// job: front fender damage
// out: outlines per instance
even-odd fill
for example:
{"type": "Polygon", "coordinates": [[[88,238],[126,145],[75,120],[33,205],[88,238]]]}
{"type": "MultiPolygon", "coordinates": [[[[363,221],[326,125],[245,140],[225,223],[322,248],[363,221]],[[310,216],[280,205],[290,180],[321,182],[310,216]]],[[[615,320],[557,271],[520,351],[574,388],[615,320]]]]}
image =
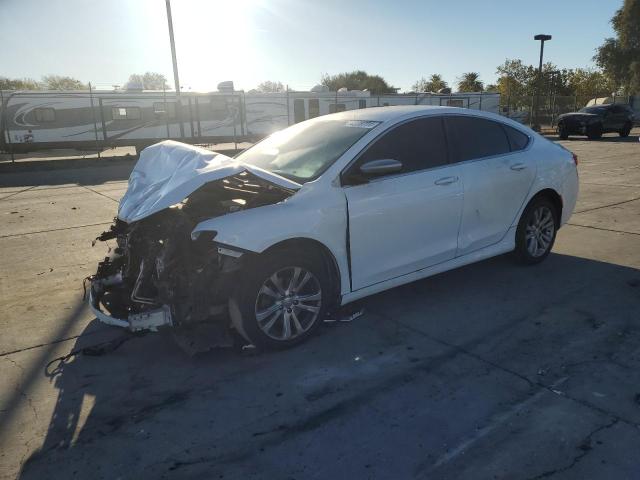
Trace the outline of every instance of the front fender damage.
{"type": "Polygon", "coordinates": [[[106,243],[110,253],[98,266],[96,273],[90,277],[89,305],[99,320],[110,325],[126,328],[132,331],[155,330],[171,327],[185,330],[204,323],[213,323],[229,329],[228,302],[248,257],[254,254],[215,244],[215,232],[201,232],[192,236],[195,226],[205,220],[224,215],[231,215],[239,211],[285,201],[297,191],[273,183],[247,170],[243,170],[228,177],[215,179],[201,186],[177,203],[141,219],[127,222],[117,217],[109,229],[98,236],[96,241],[106,243]]]}

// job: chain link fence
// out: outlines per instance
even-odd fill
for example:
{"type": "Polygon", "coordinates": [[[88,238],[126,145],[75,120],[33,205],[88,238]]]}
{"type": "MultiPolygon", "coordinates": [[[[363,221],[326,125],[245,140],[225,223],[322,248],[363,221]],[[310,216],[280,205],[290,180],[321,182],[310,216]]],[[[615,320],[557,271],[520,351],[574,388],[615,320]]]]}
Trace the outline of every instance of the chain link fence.
{"type": "Polygon", "coordinates": [[[499,108],[500,114],[529,126],[538,123],[543,130],[555,130],[558,118],[562,113],[574,112],[584,108],[591,99],[598,98],[599,102],[610,104],[614,103],[630,105],[636,110],[636,123],[640,120],[639,108],[640,110],[640,99],[636,96],[624,96],[594,97],[590,95],[561,96],[555,95],[547,95],[538,97],[532,96],[501,96],[500,106],[499,108]],[[536,105],[539,105],[537,123],[535,117],[536,105]]]}

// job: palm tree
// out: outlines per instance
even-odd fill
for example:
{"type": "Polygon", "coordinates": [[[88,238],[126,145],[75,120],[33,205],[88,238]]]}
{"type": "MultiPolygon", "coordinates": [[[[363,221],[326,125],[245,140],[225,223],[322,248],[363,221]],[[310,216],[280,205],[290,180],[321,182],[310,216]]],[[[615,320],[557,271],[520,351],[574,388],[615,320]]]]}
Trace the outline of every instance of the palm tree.
{"type": "Polygon", "coordinates": [[[474,72],[463,73],[462,77],[458,79],[458,92],[479,92],[483,91],[483,82],[479,80],[479,73],[474,72]]]}

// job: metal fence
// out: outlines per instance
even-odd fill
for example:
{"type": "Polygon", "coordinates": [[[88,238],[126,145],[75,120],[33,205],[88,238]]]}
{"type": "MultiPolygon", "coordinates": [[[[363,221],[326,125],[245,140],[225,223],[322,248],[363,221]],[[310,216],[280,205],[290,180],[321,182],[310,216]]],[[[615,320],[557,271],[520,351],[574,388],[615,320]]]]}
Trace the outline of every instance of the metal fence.
{"type": "MultiPolygon", "coordinates": [[[[531,127],[536,120],[535,116],[536,102],[539,106],[537,123],[544,129],[556,129],[558,116],[564,113],[574,112],[586,106],[590,99],[594,99],[593,95],[560,96],[550,95],[537,97],[533,96],[502,96],[499,109],[501,114],[531,127]]],[[[637,111],[640,107],[640,102],[637,96],[612,96],[606,98],[606,103],[616,103],[630,105],[637,111]]],[[[640,115],[636,114],[636,121],[640,120],[640,115]]]]}

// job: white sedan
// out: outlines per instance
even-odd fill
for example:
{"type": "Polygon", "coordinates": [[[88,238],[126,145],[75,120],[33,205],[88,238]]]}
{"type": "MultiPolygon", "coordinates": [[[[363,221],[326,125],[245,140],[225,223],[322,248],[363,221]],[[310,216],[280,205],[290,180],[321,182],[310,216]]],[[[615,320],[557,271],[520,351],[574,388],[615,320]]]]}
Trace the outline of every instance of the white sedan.
{"type": "Polygon", "coordinates": [[[578,192],[577,157],[515,121],[484,112],[458,108],[414,106],[373,108],[332,114],[306,121],[274,134],[233,158],[169,140],[145,149],[132,173],[114,225],[97,239],[117,239],[117,246],[92,277],[90,303],[97,317],[108,324],[139,330],[215,321],[235,329],[249,341],[263,347],[287,347],[308,337],[326,316],[354,300],[451,269],[511,251],[524,263],[534,264],[544,260],[552,249],[558,228],[570,219],[578,192]]]}

